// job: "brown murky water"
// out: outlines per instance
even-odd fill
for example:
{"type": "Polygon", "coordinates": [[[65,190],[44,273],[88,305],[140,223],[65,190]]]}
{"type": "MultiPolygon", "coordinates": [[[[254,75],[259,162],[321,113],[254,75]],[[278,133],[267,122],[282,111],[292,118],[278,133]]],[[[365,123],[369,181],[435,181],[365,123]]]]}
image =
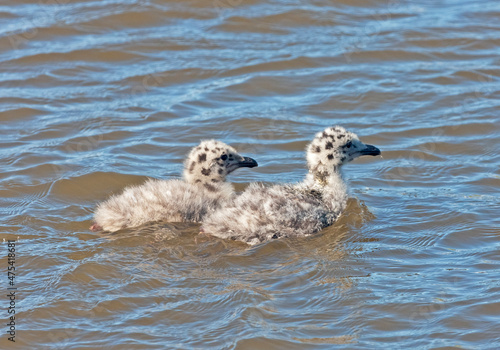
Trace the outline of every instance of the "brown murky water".
{"type": "Polygon", "coordinates": [[[496,349],[500,347],[500,155],[500,3],[494,0],[400,1],[266,1],[218,0],[162,1],[4,0],[0,6],[0,182],[1,238],[16,241],[16,344],[8,340],[8,243],[1,245],[0,349],[322,349],[343,348],[496,349]],[[360,159],[344,169],[352,191],[347,213],[332,227],[311,238],[275,241],[250,248],[234,242],[195,240],[198,226],[162,223],[105,236],[87,231],[95,204],[129,185],[143,182],[147,177],[172,178],[180,176],[184,154],[201,139],[219,138],[259,161],[260,168],[239,170],[231,179],[241,191],[249,182],[297,182],[305,175],[304,147],[317,131],[334,124],[344,125],[383,150],[383,158],[360,159]]]}

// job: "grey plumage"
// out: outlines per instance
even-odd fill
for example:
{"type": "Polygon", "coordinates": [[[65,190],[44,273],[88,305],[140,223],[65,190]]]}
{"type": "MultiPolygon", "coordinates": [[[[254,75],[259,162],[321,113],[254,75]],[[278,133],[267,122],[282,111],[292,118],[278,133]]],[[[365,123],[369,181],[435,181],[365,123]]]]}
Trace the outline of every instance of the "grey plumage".
{"type": "Polygon", "coordinates": [[[234,187],[226,181],[226,176],[239,167],[257,167],[257,162],[250,158],[241,156],[234,148],[216,140],[202,141],[199,146],[192,149],[185,162],[184,167],[183,180],[160,180],[152,179],[139,186],[128,187],[121,194],[113,196],[104,202],[98,205],[94,215],[94,224],[90,229],[94,231],[103,230],[113,232],[125,228],[136,227],[149,222],[162,220],[172,222],[200,222],[203,217],[231,201],[234,197],[234,187]]]}
{"type": "Polygon", "coordinates": [[[345,209],[347,201],[347,188],[342,178],[341,169],[342,165],[362,155],[377,155],[381,152],[374,146],[363,144],[354,133],[349,132],[338,126],[328,128],[317,134],[313,141],[307,146],[307,162],[309,171],[304,181],[298,184],[275,185],[268,187],[256,183],[252,184],[239,196],[231,203],[207,216],[203,221],[201,231],[221,238],[243,241],[251,245],[277,238],[309,235],[317,232],[324,228],[333,224],[345,209]]]}

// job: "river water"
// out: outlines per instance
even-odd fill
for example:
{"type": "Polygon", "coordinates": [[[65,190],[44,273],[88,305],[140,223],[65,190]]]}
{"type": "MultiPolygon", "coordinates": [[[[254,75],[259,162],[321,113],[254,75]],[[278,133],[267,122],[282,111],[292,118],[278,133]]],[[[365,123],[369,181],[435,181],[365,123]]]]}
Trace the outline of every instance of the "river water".
{"type": "Polygon", "coordinates": [[[493,0],[396,1],[168,0],[3,0],[0,6],[0,222],[1,248],[0,348],[37,349],[449,349],[496,349],[500,347],[500,48],[500,2],[493,0]],[[146,178],[179,178],[185,154],[202,139],[218,138],[259,161],[259,168],[238,170],[230,177],[239,192],[251,182],[300,182],[306,172],[304,149],[315,133],[330,125],[342,125],[382,150],[382,156],[359,159],[344,168],[351,192],[347,211],[335,225],[310,238],[273,241],[252,247],[236,242],[198,239],[198,225],[159,223],[110,235],[88,232],[95,204],[130,185],[142,183],[146,178]],[[8,252],[8,240],[15,240],[15,343],[9,341],[8,252]]]}

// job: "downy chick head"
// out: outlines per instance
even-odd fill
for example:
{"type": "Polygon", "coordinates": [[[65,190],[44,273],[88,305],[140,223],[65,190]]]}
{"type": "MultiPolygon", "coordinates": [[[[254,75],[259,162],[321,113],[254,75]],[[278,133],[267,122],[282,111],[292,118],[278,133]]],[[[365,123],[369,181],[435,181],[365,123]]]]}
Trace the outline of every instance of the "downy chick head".
{"type": "Polygon", "coordinates": [[[356,134],[348,131],[344,128],[340,126],[326,128],[324,131],[317,133],[312,142],[307,146],[307,162],[309,170],[319,182],[322,182],[332,174],[340,171],[340,167],[358,157],[365,155],[370,155],[374,156],[382,154],[377,147],[362,143],[356,134]]]}
{"type": "Polygon", "coordinates": [[[200,183],[209,189],[218,183],[226,181],[226,176],[235,170],[241,167],[247,167],[251,168],[259,166],[254,159],[240,155],[234,148],[220,141],[214,140],[207,140],[201,142],[198,146],[192,149],[185,162],[184,171],[184,177],[187,182],[192,183],[200,183]]]}

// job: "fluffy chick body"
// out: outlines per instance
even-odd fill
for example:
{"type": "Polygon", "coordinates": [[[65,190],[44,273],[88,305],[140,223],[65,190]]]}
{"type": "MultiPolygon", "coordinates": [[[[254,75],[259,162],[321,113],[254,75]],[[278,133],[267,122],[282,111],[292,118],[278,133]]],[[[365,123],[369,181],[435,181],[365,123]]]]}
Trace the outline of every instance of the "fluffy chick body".
{"type": "Polygon", "coordinates": [[[222,238],[242,241],[252,245],[273,239],[285,237],[304,236],[316,233],[322,229],[333,224],[345,209],[348,197],[346,185],[342,178],[341,166],[361,155],[376,155],[381,153],[378,149],[370,145],[363,144],[354,133],[349,132],[339,126],[330,128],[318,133],[307,149],[307,160],[309,171],[304,181],[296,185],[275,185],[268,187],[261,184],[252,184],[233,202],[207,216],[202,223],[202,232],[222,238]]]}
{"type": "Polygon", "coordinates": [[[226,176],[233,171],[240,167],[252,167],[257,166],[255,160],[239,155],[235,149],[219,141],[209,140],[192,149],[184,165],[184,180],[159,180],[151,179],[140,185],[126,188],[121,194],[115,195],[97,206],[94,216],[95,223],[89,228],[93,231],[103,230],[113,232],[126,228],[136,227],[149,222],[159,221],[180,222],[201,222],[204,216],[225,205],[234,199],[234,187],[226,181],[226,176]]]}

